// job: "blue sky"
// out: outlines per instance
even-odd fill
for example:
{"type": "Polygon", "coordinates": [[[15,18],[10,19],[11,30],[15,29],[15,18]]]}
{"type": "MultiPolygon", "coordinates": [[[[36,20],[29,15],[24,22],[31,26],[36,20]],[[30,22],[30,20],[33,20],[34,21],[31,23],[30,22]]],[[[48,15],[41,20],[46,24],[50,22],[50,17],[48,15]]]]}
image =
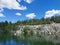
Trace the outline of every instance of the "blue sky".
{"type": "Polygon", "coordinates": [[[19,20],[23,21],[24,20],[31,19],[36,18],[34,19],[39,19],[43,17],[45,18],[49,18],[56,15],[56,14],[60,15],[60,0],[0,0],[0,23],[2,21],[6,21],[4,20],[15,22],[19,20]]]}

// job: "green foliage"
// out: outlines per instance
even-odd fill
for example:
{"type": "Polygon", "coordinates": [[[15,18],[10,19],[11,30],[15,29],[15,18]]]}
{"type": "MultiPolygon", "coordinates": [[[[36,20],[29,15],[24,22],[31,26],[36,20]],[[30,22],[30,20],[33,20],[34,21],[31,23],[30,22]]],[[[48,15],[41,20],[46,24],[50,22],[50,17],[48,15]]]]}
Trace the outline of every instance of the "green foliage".
{"type": "Polygon", "coordinates": [[[4,21],[6,22],[0,22],[0,33],[6,33],[4,34],[9,33],[10,33],[12,29],[13,30],[17,30],[18,28],[19,27],[15,24],[10,22],[4,21]]]}
{"type": "MultiPolygon", "coordinates": [[[[20,28],[17,27],[22,24],[23,25],[33,25],[46,24],[51,24],[52,22],[59,23],[60,23],[60,16],[54,16],[50,18],[48,18],[44,19],[46,18],[37,19],[33,19],[21,21],[17,21],[16,23],[6,22],[8,21],[2,22],[0,22],[0,33],[4,32],[5,33],[9,32],[8,33],[12,30],[14,31],[20,28]]],[[[27,34],[27,31],[30,30],[28,27],[25,27],[24,30],[25,34],[27,34]]]]}
{"type": "Polygon", "coordinates": [[[51,21],[55,22],[56,23],[60,23],[60,16],[53,16],[52,18],[51,16],[51,21]]]}
{"type": "Polygon", "coordinates": [[[38,30],[41,30],[42,28],[43,27],[39,27],[38,30]]]}
{"type": "Polygon", "coordinates": [[[15,24],[19,25],[23,23],[21,21],[17,21],[15,24]]]}
{"type": "Polygon", "coordinates": [[[24,33],[24,35],[28,35],[28,31],[31,29],[28,27],[24,27],[23,31],[24,33]]]}
{"type": "Polygon", "coordinates": [[[47,18],[35,19],[26,20],[22,21],[22,24],[25,25],[34,25],[45,24],[50,24],[54,22],[56,23],[60,23],[60,16],[54,16],[50,18],[47,18]]]}
{"type": "Polygon", "coordinates": [[[30,33],[32,36],[34,34],[34,30],[31,30],[30,33]]]}

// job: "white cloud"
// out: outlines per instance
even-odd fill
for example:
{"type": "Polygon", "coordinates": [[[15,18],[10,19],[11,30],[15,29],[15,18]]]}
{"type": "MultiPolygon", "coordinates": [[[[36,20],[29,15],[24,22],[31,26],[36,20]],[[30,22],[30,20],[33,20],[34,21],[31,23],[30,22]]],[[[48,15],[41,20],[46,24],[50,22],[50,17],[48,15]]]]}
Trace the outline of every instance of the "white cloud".
{"type": "Polygon", "coordinates": [[[55,9],[47,11],[46,11],[44,19],[45,18],[49,18],[56,15],[60,15],[60,10],[53,10],[55,9]]]}
{"type": "Polygon", "coordinates": [[[16,0],[0,0],[0,8],[4,8],[13,9],[24,10],[28,9],[25,7],[27,6],[23,6],[19,4],[16,0]]]}
{"type": "Polygon", "coordinates": [[[3,9],[0,9],[0,17],[5,17],[3,13],[2,14],[3,9]]]}
{"type": "Polygon", "coordinates": [[[17,16],[21,16],[23,14],[19,13],[16,13],[17,16]]]}
{"type": "Polygon", "coordinates": [[[0,17],[5,17],[3,13],[2,13],[4,8],[11,9],[23,10],[26,10],[28,8],[26,6],[20,5],[21,4],[17,3],[22,1],[20,0],[17,1],[19,2],[16,1],[18,0],[4,0],[0,0],[0,17]]]}
{"type": "Polygon", "coordinates": [[[4,10],[1,8],[0,11],[1,12],[4,10]]]}
{"type": "Polygon", "coordinates": [[[32,19],[36,17],[35,13],[29,13],[31,14],[27,14],[26,17],[30,19],[32,19]]]}
{"type": "Polygon", "coordinates": [[[6,17],[1,13],[0,13],[0,17],[6,17]]]}
{"type": "Polygon", "coordinates": [[[26,2],[30,4],[30,2],[31,4],[33,0],[23,0],[26,2]]]}
{"type": "Polygon", "coordinates": [[[18,0],[18,2],[21,2],[21,0],[18,0]]]}

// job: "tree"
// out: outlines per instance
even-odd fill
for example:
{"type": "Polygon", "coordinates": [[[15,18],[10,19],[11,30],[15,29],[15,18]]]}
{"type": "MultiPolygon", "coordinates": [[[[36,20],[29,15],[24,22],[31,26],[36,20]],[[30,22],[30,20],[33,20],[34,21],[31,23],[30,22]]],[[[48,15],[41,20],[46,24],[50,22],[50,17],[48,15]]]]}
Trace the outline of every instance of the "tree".
{"type": "Polygon", "coordinates": [[[28,27],[24,27],[23,31],[24,33],[24,35],[28,35],[28,31],[31,29],[28,27]]]}
{"type": "Polygon", "coordinates": [[[16,24],[19,25],[21,24],[21,21],[17,21],[16,24]]]}

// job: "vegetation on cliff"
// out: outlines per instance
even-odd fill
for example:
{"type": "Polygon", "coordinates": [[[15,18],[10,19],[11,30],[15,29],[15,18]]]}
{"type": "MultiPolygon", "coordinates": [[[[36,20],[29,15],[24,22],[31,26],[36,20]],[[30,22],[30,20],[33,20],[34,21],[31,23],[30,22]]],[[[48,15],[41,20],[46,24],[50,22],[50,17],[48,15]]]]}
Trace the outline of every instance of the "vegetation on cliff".
{"type": "Polygon", "coordinates": [[[54,16],[50,18],[45,18],[37,19],[33,19],[21,21],[17,21],[16,25],[17,24],[21,24],[26,25],[34,25],[45,24],[50,24],[54,22],[55,23],[60,23],[60,16],[54,16]]]}
{"type": "MultiPolygon", "coordinates": [[[[54,16],[50,18],[45,18],[37,19],[33,19],[21,21],[17,21],[16,23],[8,22],[9,21],[1,22],[0,23],[0,33],[4,32],[2,33],[8,33],[12,30],[13,31],[14,29],[14,31],[19,29],[18,26],[19,25],[33,25],[46,24],[50,24],[54,22],[55,23],[60,23],[60,16],[54,16]]],[[[27,33],[27,29],[29,28],[25,29],[26,31],[23,32],[27,33]]]]}

